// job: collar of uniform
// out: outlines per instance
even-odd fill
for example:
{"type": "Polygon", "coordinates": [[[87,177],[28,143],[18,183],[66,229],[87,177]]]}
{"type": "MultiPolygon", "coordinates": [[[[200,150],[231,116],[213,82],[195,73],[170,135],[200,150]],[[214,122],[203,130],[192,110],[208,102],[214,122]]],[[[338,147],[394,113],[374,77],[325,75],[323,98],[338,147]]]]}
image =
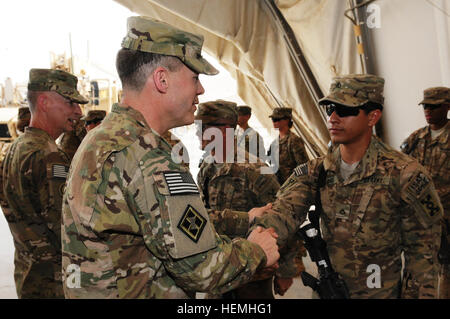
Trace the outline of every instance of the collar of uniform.
{"type": "Polygon", "coordinates": [[[36,136],[38,136],[48,140],[54,141],[49,134],[45,131],[39,128],[33,127],[26,127],[25,130],[26,133],[30,133],[36,136]]]}
{"type": "Polygon", "coordinates": [[[114,103],[111,109],[111,112],[113,112],[121,114],[125,114],[129,117],[133,119],[137,124],[143,127],[150,128],[143,115],[137,110],[127,105],[122,105],[118,103],[114,103]]]}
{"type": "MultiPolygon", "coordinates": [[[[378,137],[372,136],[369,146],[360,162],[350,177],[346,180],[344,184],[346,185],[370,176],[375,173],[378,159],[378,150],[377,143],[379,143],[378,137]]],[[[334,147],[332,151],[327,154],[324,160],[324,166],[325,170],[330,171],[337,173],[340,169],[341,156],[339,147],[334,147]]]]}
{"type": "Polygon", "coordinates": [[[169,143],[157,132],[150,127],[146,121],[143,115],[137,110],[131,107],[126,105],[122,105],[118,103],[114,103],[110,111],[127,117],[127,118],[143,128],[144,132],[146,130],[151,131],[154,135],[158,137],[157,141],[158,143],[158,148],[162,149],[166,151],[171,152],[171,147],[169,143]]]}
{"type": "Polygon", "coordinates": [[[289,132],[283,137],[279,139],[279,144],[285,143],[289,140],[288,139],[292,132],[291,131],[287,131],[289,132]]]}
{"type": "MultiPolygon", "coordinates": [[[[439,143],[444,145],[448,143],[450,132],[450,121],[448,120],[447,119],[447,123],[445,126],[444,132],[443,132],[437,137],[436,141],[440,142],[439,143]]],[[[431,132],[430,133],[431,135],[431,132]]]]}

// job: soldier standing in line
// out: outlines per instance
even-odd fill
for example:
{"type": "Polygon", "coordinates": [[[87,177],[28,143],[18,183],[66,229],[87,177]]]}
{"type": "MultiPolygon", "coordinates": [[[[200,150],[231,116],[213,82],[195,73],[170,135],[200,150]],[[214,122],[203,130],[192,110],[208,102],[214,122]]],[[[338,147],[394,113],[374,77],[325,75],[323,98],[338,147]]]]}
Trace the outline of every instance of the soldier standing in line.
{"type": "Polygon", "coordinates": [[[336,147],[331,148],[326,156],[312,160],[298,167],[281,188],[273,205],[272,213],[255,218],[255,225],[273,226],[278,234],[280,248],[289,234],[297,231],[298,227],[305,221],[307,212],[314,201],[317,192],[319,192],[323,209],[321,216],[321,226],[323,237],[326,242],[332,264],[337,272],[341,274],[349,289],[351,298],[436,298],[439,264],[437,259],[441,233],[442,206],[428,171],[414,159],[394,150],[372,135],[372,129],[381,117],[384,99],[383,94],[384,79],[371,75],[353,75],[334,77],[328,95],[318,102],[326,107],[331,140],[336,147]],[[404,275],[401,279],[402,262],[401,255],[403,251],[405,259],[404,275]],[[318,180],[323,180],[320,186],[318,180]]]}
{"type": "Polygon", "coordinates": [[[450,299],[450,200],[450,123],[448,119],[448,112],[450,108],[450,88],[444,87],[432,87],[424,91],[424,98],[419,104],[423,105],[424,112],[426,121],[429,125],[419,129],[412,133],[404,142],[401,146],[402,151],[418,160],[430,173],[444,209],[444,214],[440,252],[439,259],[442,265],[440,272],[439,298],[444,299],[450,299]]]}
{"type": "Polygon", "coordinates": [[[105,117],[106,115],[106,111],[102,110],[90,110],[87,115],[81,118],[82,121],[84,121],[85,128],[87,132],[88,132],[99,125],[105,117]]]}
{"type": "Polygon", "coordinates": [[[90,110],[87,115],[77,120],[72,131],[63,133],[59,142],[59,146],[61,150],[65,152],[71,161],[75,153],[85,136],[86,136],[87,132],[98,126],[106,115],[106,111],[102,110],[90,110]]]}
{"type": "MultiPolygon", "coordinates": [[[[0,155],[0,205],[5,216],[5,217],[11,214],[9,210],[9,207],[3,192],[3,169],[4,159],[8,150],[12,143],[5,143],[1,146],[0,155]]],[[[17,124],[16,122],[14,126],[19,131],[19,135],[23,134],[25,127],[29,126],[30,118],[31,120],[31,115],[29,107],[20,107],[18,110],[17,124]]]]}
{"type": "Polygon", "coordinates": [[[72,160],[75,153],[81,142],[87,133],[84,120],[80,118],[75,121],[73,125],[73,131],[64,132],[61,136],[58,143],[58,147],[67,155],[70,161],[72,160]]]}
{"type": "Polygon", "coordinates": [[[15,243],[15,270],[14,275],[18,298],[64,298],[61,276],[61,211],[63,191],[70,161],[63,152],[58,149],[55,140],[61,133],[73,130],[73,121],[80,119],[81,113],[79,104],[88,102],[77,90],[77,78],[71,74],[61,70],[39,69],[31,69],[29,74],[28,97],[31,119],[29,126],[12,144],[5,157],[3,171],[3,190],[9,209],[6,217],[15,243]]]}
{"type": "Polygon", "coordinates": [[[256,272],[275,264],[280,256],[271,231],[258,228],[249,235],[248,240],[223,238],[216,233],[200,197],[199,191],[190,173],[181,165],[174,162],[170,145],[161,136],[169,129],[193,123],[198,96],[205,92],[199,80],[199,73],[212,75],[218,72],[200,55],[204,37],[186,32],[151,18],[139,16],[128,18],[127,34],[117,55],[116,65],[123,89],[121,104],[114,104],[111,111],[100,126],[86,136],[76,153],[71,166],[63,202],[62,248],[63,254],[64,291],[66,298],[193,298],[196,292],[223,293],[248,282],[256,272]]]}
{"type": "Polygon", "coordinates": [[[237,107],[238,115],[238,126],[236,129],[235,133],[237,137],[237,146],[245,149],[245,151],[257,157],[265,156],[266,154],[264,143],[263,139],[258,132],[249,126],[248,122],[252,114],[250,106],[243,105],[237,107]]]}
{"type": "Polygon", "coordinates": [[[303,140],[290,130],[293,125],[292,118],[292,108],[275,108],[270,116],[272,120],[274,128],[279,130],[279,137],[278,148],[276,147],[276,143],[272,141],[268,154],[269,156],[278,150],[279,158],[277,164],[278,170],[276,173],[280,185],[282,185],[292,173],[296,167],[308,161],[308,157],[306,151],[303,140]]]}
{"type": "MultiPolygon", "coordinates": [[[[226,209],[243,212],[244,217],[241,221],[239,227],[230,226],[223,222],[222,227],[216,227],[217,231],[233,238],[238,237],[245,237],[252,218],[246,213],[253,208],[262,206],[273,201],[280,186],[274,174],[267,174],[261,173],[261,167],[269,167],[248,152],[243,153],[243,163],[238,160],[237,142],[233,132],[237,125],[238,115],[236,103],[222,100],[200,103],[194,120],[201,121],[201,125],[198,129],[198,133],[203,150],[209,142],[203,138],[203,131],[213,128],[219,130],[220,134],[213,135],[219,149],[212,149],[210,154],[205,157],[200,167],[197,180],[205,207],[217,211],[222,211],[226,209]],[[227,137],[233,133],[233,143],[227,146],[227,137]],[[235,152],[231,162],[226,158],[230,152],[235,152]],[[239,229],[239,233],[230,233],[229,229],[239,229]]],[[[262,280],[254,281],[227,293],[222,296],[226,299],[273,299],[272,284],[272,277],[262,280]]],[[[236,223],[241,219],[234,219],[230,222],[236,223]]],[[[218,219],[213,216],[213,220],[218,219]]]]}

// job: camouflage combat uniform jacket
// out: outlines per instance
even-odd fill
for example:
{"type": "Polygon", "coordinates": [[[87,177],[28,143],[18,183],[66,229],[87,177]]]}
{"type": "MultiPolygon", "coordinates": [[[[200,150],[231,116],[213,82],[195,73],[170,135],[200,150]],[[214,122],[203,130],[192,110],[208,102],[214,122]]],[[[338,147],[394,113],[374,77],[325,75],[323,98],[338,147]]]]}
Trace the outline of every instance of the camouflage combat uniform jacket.
{"type": "Polygon", "coordinates": [[[201,201],[198,190],[189,172],[182,166],[172,161],[170,145],[149,127],[141,113],[131,108],[114,104],[112,110],[98,127],[87,134],[73,160],[64,197],[62,238],[63,254],[63,273],[66,279],[65,294],[68,298],[180,298],[193,297],[195,292],[206,292],[223,293],[247,282],[259,267],[265,265],[266,259],[264,252],[258,245],[240,239],[230,240],[217,234],[201,201]],[[81,276],[78,286],[75,274],[78,267],[81,276]]]}
{"type": "Polygon", "coordinates": [[[444,217],[447,221],[447,224],[450,225],[450,121],[448,121],[443,132],[434,140],[431,139],[431,134],[429,126],[424,127],[412,133],[404,142],[401,147],[402,151],[418,160],[418,162],[426,168],[430,173],[444,209],[444,217]]]}
{"type": "MultiPolygon", "coordinates": [[[[231,237],[246,237],[248,233],[248,211],[255,207],[260,207],[275,201],[275,196],[280,186],[274,174],[261,174],[260,169],[267,166],[251,154],[246,153],[246,163],[237,163],[237,150],[235,147],[235,163],[215,163],[210,155],[202,163],[197,177],[197,181],[206,207],[211,209],[210,217],[215,223],[217,231],[221,234],[225,234],[231,237]]],[[[276,273],[279,277],[288,278],[297,277],[304,268],[301,258],[305,252],[302,244],[298,243],[294,237],[280,252],[279,268],[276,273]]]]}
{"type": "Polygon", "coordinates": [[[61,277],[61,211],[63,191],[67,174],[69,163],[67,156],[59,150],[53,139],[44,131],[40,129],[27,127],[25,132],[14,141],[5,157],[3,172],[3,185],[4,193],[10,209],[4,211],[7,220],[14,240],[15,249],[15,279],[18,298],[64,298],[61,277]]]}
{"type": "Polygon", "coordinates": [[[264,157],[266,155],[266,151],[264,145],[264,141],[258,132],[251,127],[248,127],[245,131],[241,128],[239,126],[236,130],[237,143],[238,147],[241,147],[245,149],[245,151],[259,158],[261,153],[264,157]],[[253,146],[256,145],[256,149],[255,146],[253,146]]]}
{"type": "Polygon", "coordinates": [[[81,142],[87,133],[87,131],[84,125],[85,121],[78,121],[75,127],[71,132],[67,132],[63,133],[59,142],[59,146],[61,150],[65,152],[71,161],[81,142]]]}
{"type": "Polygon", "coordinates": [[[333,266],[343,277],[347,284],[352,298],[396,298],[398,294],[398,286],[402,264],[400,256],[404,250],[406,262],[406,278],[402,285],[407,288],[402,293],[402,298],[435,298],[437,291],[437,276],[439,267],[437,259],[441,230],[439,222],[442,217],[442,207],[428,172],[415,160],[392,149],[373,136],[370,145],[363,158],[347,181],[343,181],[339,174],[340,149],[336,148],[324,158],[315,159],[295,169],[293,174],[280,189],[273,207],[277,213],[269,216],[264,216],[256,222],[267,226],[274,226],[279,236],[279,246],[283,244],[287,234],[295,231],[305,220],[307,211],[314,200],[318,182],[319,168],[322,163],[327,174],[325,186],[319,190],[324,211],[321,217],[321,226],[333,266]],[[381,282],[380,289],[367,283],[376,284],[369,276],[374,272],[374,265],[380,269],[379,278],[381,282]]]}
{"type": "MultiPolygon", "coordinates": [[[[279,146],[278,150],[279,154],[278,169],[276,175],[281,186],[288,178],[296,167],[308,161],[308,157],[306,152],[304,143],[302,139],[292,132],[289,132],[287,135],[279,140],[279,146]]],[[[270,145],[269,155],[275,151],[275,142],[272,142],[271,147],[270,145]]]]}
{"type": "Polygon", "coordinates": [[[205,207],[212,210],[209,215],[215,221],[215,225],[218,232],[233,237],[246,237],[248,230],[248,211],[255,207],[260,207],[274,201],[277,192],[280,186],[276,178],[273,174],[261,174],[260,168],[267,166],[247,152],[246,155],[246,163],[237,163],[237,152],[235,147],[235,163],[216,163],[211,155],[207,156],[202,163],[197,176],[197,180],[205,207]],[[228,218],[222,216],[218,217],[215,215],[226,210],[237,211],[233,217],[231,211],[227,214],[228,218]],[[248,160],[248,156],[252,156],[252,163],[248,160]],[[217,219],[223,221],[219,226],[217,219]]]}

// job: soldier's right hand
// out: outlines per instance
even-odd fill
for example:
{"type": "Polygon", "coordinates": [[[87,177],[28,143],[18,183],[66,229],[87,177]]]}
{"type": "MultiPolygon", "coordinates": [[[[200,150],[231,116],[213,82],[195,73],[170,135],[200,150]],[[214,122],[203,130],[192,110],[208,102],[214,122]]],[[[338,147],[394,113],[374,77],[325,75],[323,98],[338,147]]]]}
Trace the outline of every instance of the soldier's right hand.
{"type": "Polygon", "coordinates": [[[278,236],[274,230],[270,228],[265,230],[262,226],[258,226],[251,232],[247,239],[252,242],[257,244],[263,249],[265,253],[267,258],[267,262],[265,267],[270,267],[276,264],[280,256],[277,243],[276,244],[276,239],[278,236]]]}
{"type": "Polygon", "coordinates": [[[255,217],[259,217],[266,213],[266,211],[271,210],[272,208],[272,203],[269,203],[265,205],[266,206],[252,208],[248,213],[249,219],[249,221],[250,225],[253,221],[255,217]]]}

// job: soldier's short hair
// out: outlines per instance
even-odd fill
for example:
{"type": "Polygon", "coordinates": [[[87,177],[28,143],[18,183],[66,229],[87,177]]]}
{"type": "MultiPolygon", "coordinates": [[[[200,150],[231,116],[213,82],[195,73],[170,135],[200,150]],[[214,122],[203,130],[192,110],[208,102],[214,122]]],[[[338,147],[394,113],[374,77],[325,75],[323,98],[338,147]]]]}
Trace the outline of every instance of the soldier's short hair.
{"type": "Polygon", "coordinates": [[[179,70],[183,64],[177,57],[168,56],[152,53],[132,50],[125,48],[121,48],[118,53],[116,60],[116,68],[124,89],[130,89],[136,91],[141,91],[145,84],[149,75],[159,66],[162,66],[172,72],[179,70]]]}
{"type": "Polygon", "coordinates": [[[219,73],[212,65],[201,56],[201,51],[203,43],[203,36],[186,32],[168,24],[149,17],[141,16],[133,16],[128,18],[127,23],[127,33],[122,42],[122,47],[117,56],[116,63],[116,67],[124,88],[141,91],[149,75],[157,65],[162,66],[172,71],[176,70],[184,64],[195,72],[211,75],[219,73]]]}

